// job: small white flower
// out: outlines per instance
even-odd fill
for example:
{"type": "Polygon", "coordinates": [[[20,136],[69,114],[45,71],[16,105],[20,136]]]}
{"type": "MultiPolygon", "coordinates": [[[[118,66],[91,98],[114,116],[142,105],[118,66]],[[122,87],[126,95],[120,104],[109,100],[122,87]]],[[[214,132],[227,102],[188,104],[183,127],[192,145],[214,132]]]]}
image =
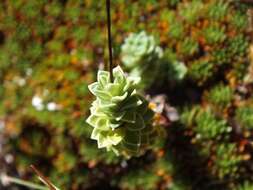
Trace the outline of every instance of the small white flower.
{"type": "Polygon", "coordinates": [[[123,161],[120,163],[122,168],[126,168],[128,164],[127,163],[126,161],[123,161]]]}
{"type": "Polygon", "coordinates": [[[35,108],[36,110],[40,111],[44,109],[43,101],[42,98],[36,95],[37,96],[34,96],[32,100],[32,104],[35,108]]]}
{"type": "Polygon", "coordinates": [[[54,102],[49,102],[47,105],[47,109],[50,111],[55,111],[60,109],[60,106],[58,105],[54,102]]]}
{"type": "Polygon", "coordinates": [[[201,139],[201,134],[197,134],[196,137],[197,139],[201,139]]]}
{"type": "Polygon", "coordinates": [[[17,82],[20,87],[24,86],[26,84],[26,80],[24,78],[20,78],[17,82]]]}
{"type": "Polygon", "coordinates": [[[9,154],[8,154],[4,157],[5,159],[5,161],[9,164],[11,164],[14,160],[14,159],[13,155],[9,154]]]}
{"type": "Polygon", "coordinates": [[[0,179],[1,183],[3,186],[7,186],[11,184],[10,183],[8,176],[4,173],[1,173],[0,175],[0,179]]]}
{"type": "Polygon", "coordinates": [[[32,76],[31,75],[33,71],[31,68],[28,68],[26,71],[26,75],[28,76],[32,76]]]}
{"type": "Polygon", "coordinates": [[[232,131],[232,127],[228,127],[227,130],[228,133],[232,131]]]}

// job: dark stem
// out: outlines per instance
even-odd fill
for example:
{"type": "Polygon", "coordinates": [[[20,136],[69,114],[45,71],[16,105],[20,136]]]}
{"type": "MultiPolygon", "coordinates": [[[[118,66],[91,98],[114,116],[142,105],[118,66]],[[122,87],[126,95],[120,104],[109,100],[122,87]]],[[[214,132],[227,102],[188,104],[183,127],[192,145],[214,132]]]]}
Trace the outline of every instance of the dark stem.
{"type": "Polygon", "coordinates": [[[113,71],[112,73],[113,66],[113,62],[112,47],[111,31],[111,21],[110,6],[110,0],[106,0],[106,4],[107,16],[107,21],[108,37],[108,41],[109,57],[109,67],[108,67],[110,74],[110,79],[112,83],[113,81],[113,71]]]}

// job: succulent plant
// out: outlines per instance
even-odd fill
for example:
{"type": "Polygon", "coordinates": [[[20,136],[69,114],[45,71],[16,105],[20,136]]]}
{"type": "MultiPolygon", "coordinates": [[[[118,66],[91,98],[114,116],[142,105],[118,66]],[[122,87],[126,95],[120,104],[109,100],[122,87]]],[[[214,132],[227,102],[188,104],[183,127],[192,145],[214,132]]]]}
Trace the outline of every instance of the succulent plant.
{"type": "Polygon", "coordinates": [[[143,81],[139,84],[144,87],[149,86],[154,81],[154,77],[150,77],[151,75],[154,76],[154,75],[158,70],[160,66],[159,61],[160,58],[162,57],[163,53],[162,49],[158,46],[156,44],[154,37],[150,35],[147,35],[145,31],[143,31],[139,33],[133,33],[128,36],[125,40],[123,46],[122,44],[121,49],[122,61],[125,67],[130,71],[130,75],[135,76],[141,77],[143,81]]]}
{"type": "Polygon", "coordinates": [[[188,69],[183,62],[174,61],[174,62],[169,63],[168,66],[169,67],[168,70],[168,75],[170,80],[174,80],[179,81],[183,80],[187,73],[187,69],[188,69]]]}
{"type": "Polygon", "coordinates": [[[214,158],[214,163],[213,172],[217,173],[218,177],[221,178],[228,176],[238,177],[238,173],[237,172],[239,168],[239,164],[240,164],[242,160],[242,156],[237,152],[236,144],[230,143],[226,143],[224,144],[220,144],[217,146],[215,160],[214,158]]]}
{"type": "Polygon", "coordinates": [[[210,139],[215,138],[219,139],[221,135],[223,135],[228,133],[232,130],[231,127],[228,126],[226,121],[224,120],[219,120],[212,114],[211,110],[207,110],[207,111],[199,113],[196,118],[196,126],[194,129],[194,131],[198,134],[199,138],[206,139],[210,139]]]}
{"type": "Polygon", "coordinates": [[[211,19],[216,20],[220,20],[222,19],[227,15],[228,11],[228,2],[227,2],[223,0],[213,0],[215,1],[211,1],[211,2],[207,7],[207,16],[211,19]]]}
{"type": "Polygon", "coordinates": [[[198,85],[202,85],[207,81],[212,78],[213,75],[214,77],[215,70],[214,65],[209,61],[204,59],[202,60],[198,60],[193,62],[188,69],[188,73],[189,77],[190,78],[194,81],[198,81],[198,85]]]}
{"type": "Polygon", "coordinates": [[[219,107],[224,108],[228,107],[230,104],[233,98],[233,89],[228,86],[227,86],[223,84],[220,84],[211,89],[207,97],[207,98],[211,104],[212,103],[215,106],[219,108],[219,107]]]}
{"type": "Polygon", "coordinates": [[[179,13],[182,18],[186,21],[191,24],[193,24],[197,21],[200,16],[201,18],[201,10],[202,10],[204,5],[203,2],[196,0],[191,1],[193,2],[186,2],[185,4],[181,4],[179,13]]]}
{"type": "Polygon", "coordinates": [[[231,131],[232,129],[228,124],[226,120],[218,118],[213,114],[211,109],[207,108],[206,110],[202,109],[198,106],[193,106],[195,107],[189,108],[186,107],[182,114],[181,121],[188,126],[191,127],[196,136],[198,140],[202,141],[205,140],[205,144],[207,140],[217,140],[224,136],[228,135],[231,131]]]}
{"type": "Polygon", "coordinates": [[[169,35],[174,38],[177,39],[183,38],[182,37],[184,34],[184,26],[182,21],[174,22],[175,18],[176,20],[175,16],[176,18],[175,14],[172,14],[175,12],[168,12],[171,14],[167,16],[169,17],[168,19],[170,24],[169,31],[169,35]]]}
{"type": "Polygon", "coordinates": [[[239,107],[236,111],[236,117],[237,121],[241,124],[243,129],[246,129],[251,130],[253,127],[253,108],[248,106],[244,106],[246,107],[239,107]]]}
{"type": "Polygon", "coordinates": [[[153,126],[152,123],[154,113],[148,106],[148,102],[140,95],[136,92],[136,86],[138,83],[138,78],[126,77],[120,66],[113,69],[113,73],[114,79],[112,83],[110,80],[110,74],[106,71],[99,71],[97,77],[98,81],[90,85],[89,86],[89,90],[96,96],[96,100],[92,103],[91,114],[87,119],[87,123],[94,127],[91,138],[98,141],[98,148],[105,148],[114,151],[117,155],[121,154],[128,157],[133,156],[137,156],[144,152],[145,149],[149,147],[156,134],[157,127],[153,126]]]}
{"type": "Polygon", "coordinates": [[[139,33],[133,33],[131,34],[125,39],[124,43],[121,48],[122,54],[122,59],[123,63],[127,68],[131,68],[136,67],[136,64],[139,64],[143,62],[143,58],[146,62],[146,60],[151,60],[155,57],[161,57],[162,55],[162,49],[158,46],[156,44],[155,40],[153,36],[147,35],[145,31],[143,31],[139,33]]]}
{"type": "Polygon", "coordinates": [[[211,24],[208,28],[203,29],[203,34],[205,39],[208,45],[209,44],[214,44],[221,43],[225,40],[226,36],[225,32],[225,28],[216,23],[211,24]]]}
{"type": "Polygon", "coordinates": [[[199,51],[199,44],[193,39],[189,37],[185,37],[181,43],[179,41],[178,46],[178,53],[183,55],[180,56],[191,56],[195,54],[195,53],[199,51]]]}
{"type": "Polygon", "coordinates": [[[240,12],[236,12],[233,18],[233,20],[231,17],[231,21],[234,26],[239,30],[245,30],[246,27],[247,29],[248,23],[247,15],[244,14],[240,12]]]}
{"type": "Polygon", "coordinates": [[[223,0],[210,0],[206,1],[194,0],[181,1],[175,6],[161,13],[162,18],[162,22],[164,22],[164,27],[160,32],[168,34],[160,37],[165,53],[169,47],[175,52],[180,62],[184,62],[188,68],[188,76],[195,82],[202,86],[209,83],[210,84],[217,75],[226,75],[229,80],[233,80],[236,82],[240,82],[245,74],[245,69],[247,66],[246,53],[249,46],[249,40],[247,37],[249,23],[247,17],[247,7],[241,3],[230,2],[223,0]]]}

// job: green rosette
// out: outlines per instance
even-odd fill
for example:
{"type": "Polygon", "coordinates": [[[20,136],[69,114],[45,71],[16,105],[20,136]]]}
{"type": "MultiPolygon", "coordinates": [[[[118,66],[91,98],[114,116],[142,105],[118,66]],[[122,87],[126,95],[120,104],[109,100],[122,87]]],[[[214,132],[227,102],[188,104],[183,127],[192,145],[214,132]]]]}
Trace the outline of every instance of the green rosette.
{"type": "Polygon", "coordinates": [[[154,113],[148,106],[148,102],[136,91],[136,85],[138,85],[139,79],[137,78],[127,77],[119,66],[113,69],[113,75],[114,79],[112,83],[110,80],[110,73],[106,71],[98,71],[97,81],[89,85],[89,89],[96,98],[90,109],[91,114],[86,121],[93,127],[91,139],[97,140],[98,148],[105,148],[109,151],[113,151],[118,155],[124,155],[128,157],[141,155],[145,150],[149,148],[157,134],[157,130],[155,126],[152,125],[154,113]]]}
{"type": "Polygon", "coordinates": [[[155,39],[152,35],[147,35],[145,31],[143,31],[139,33],[131,33],[125,40],[122,46],[121,47],[121,54],[122,62],[124,66],[129,72],[131,76],[137,77],[141,77],[142,79],[141,84],[140,82],[139,87],[144,88],[146,88],[150,86],[154,81],[154,77],[149,77],[151,76],[155,76],[159,70],[160,66],[160,60],[163,56],[163,52],[161,48],[156,44],[155,39]]]}

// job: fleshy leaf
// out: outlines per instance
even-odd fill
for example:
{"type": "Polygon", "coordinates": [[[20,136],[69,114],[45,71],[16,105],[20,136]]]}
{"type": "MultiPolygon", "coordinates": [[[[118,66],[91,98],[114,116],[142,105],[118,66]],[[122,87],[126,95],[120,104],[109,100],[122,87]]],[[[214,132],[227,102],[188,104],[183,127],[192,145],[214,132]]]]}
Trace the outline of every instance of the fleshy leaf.
{"type": "Polygon", "coordinates": [[[93,128],[91,139],[96,140],[99,148],[105,148],[109,151],[114,151],[117,155],[122,154],[128,158],[131,156],[140,156],[149,146],[151,135],[153,135],[153,128],[152,124],[153,112],[148,106],[147,102],[136,90],[136,80],[132,78],[125,76],[121,68],[119,66],[113,69],[113,75],[114,79],[113,84],[110,80],[109,72],[105,71],[98,71],[97,81],[89,86],[90,91],[96,96],[96,100],[92,103],[92,107],[90,108],[91,114],[86,120],[93,128]]]}

